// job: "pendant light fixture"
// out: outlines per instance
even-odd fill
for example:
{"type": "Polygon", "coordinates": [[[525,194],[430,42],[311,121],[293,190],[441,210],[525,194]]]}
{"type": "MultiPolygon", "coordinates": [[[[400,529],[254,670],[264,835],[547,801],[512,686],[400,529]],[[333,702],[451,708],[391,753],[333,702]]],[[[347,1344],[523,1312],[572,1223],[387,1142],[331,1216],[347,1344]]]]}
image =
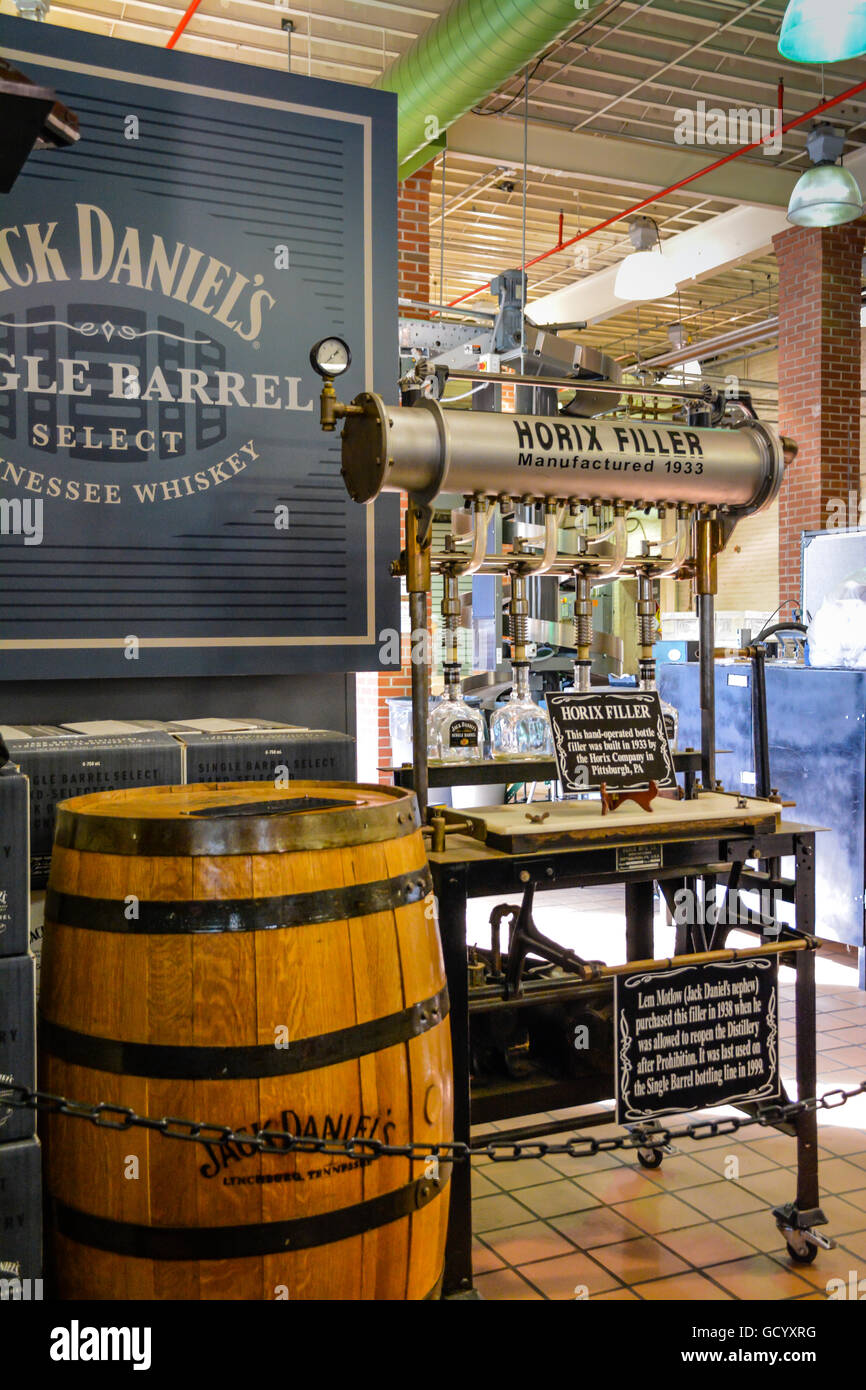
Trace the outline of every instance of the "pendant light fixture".
{"type": "Polygon", "coordinates": [[[659,299],[672,295],[676,289],[676,282],[668,262],[663,255],[657,224],[649,217],[639,216],[629,220],[629,236],[635,250],[622,261],[617,272],[613,294],[620,299],[630,301],[646,301],[659,299]]]}
{"type": "Polygon", "coordinates": [[[793,61],[808,63],[832,63],[854,58],[866,53],[866,6],[862,0],[790,0],[783,22],[778,43],[778,51],[785,57],[793,61]]]}
{"type": "MultiPolygon", "coordinates": [[[[666,375],[659,380],[659,385],[666,386],[680,386],[688,382],[698,381],[702,375],[702,369],[700,361],[695,358],[671,365],[666,375]]],[[[669,325],[667,331],[669,341],[673,350],[679,352],[683,351],[688,345],[688,339],[682,322],[677,322],[669,325]]]]}
{"type": "Polygon", "coordinates": [[[803,174],[792,192],[787,214],[788,220],[799,227],[828,227],[847,223],[863,215],[864,210],[862,193],[854,176],[836,161],[841,158],[845,141],[843,132],[827,123],[820,123],[810,133],[807,139],[807,149],[814,166],[803,174]]]}

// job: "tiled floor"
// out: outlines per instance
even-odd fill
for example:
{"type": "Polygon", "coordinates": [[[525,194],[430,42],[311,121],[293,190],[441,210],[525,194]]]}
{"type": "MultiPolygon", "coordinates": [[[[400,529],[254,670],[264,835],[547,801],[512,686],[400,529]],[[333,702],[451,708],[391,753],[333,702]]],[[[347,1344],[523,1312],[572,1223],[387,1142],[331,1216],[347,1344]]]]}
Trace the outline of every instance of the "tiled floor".
{"type": "MultiPolygon", "coordinates": [[[[683,1140],[657,1170],[643,1170],[635,1158],[607,1153],[589,1159],[551,1158],[512,1163],[482,1161],[473,1165],[473,1214],[476,1287],[485,1299],[726,1300],[826,1298],[829,1279],[866,1279],[866,1094],[840,1109],[818,1113],[822,1205],[837,1246],[808,1267],[792,1263],[769,1209],[795,1196],[795,1140],[753,1124],[733,1135],[703,1141],[683,1140]]],[[[817,957],[818,999],[819,1093],[866,1079],[866,994],[857,991],[855,969],[836,952],[817,957]]],[[[535,913],[541,929],[590,958],[624,959],[621,899],[609,891],[583,890],[555,896],[535,913]]],[[[789,1095],[794,1096],[793,971],[781,970],[782,1073],[789,1095]]],[[[490,941],[485,926],[491,903],[471,903],[470,940],[490,941]]],[[[656,955],[672,953],[672,934],[659,917],[656,926],[656,955]]],[[[478,1130],[485,1133],[517,1123],[511,1121],[478,1130]]],[[[611,1125],[592,1134],[622,1132],[611,1125]]],[[[738,1113],[721,1108],[713,1116],[738,1113]]]]}

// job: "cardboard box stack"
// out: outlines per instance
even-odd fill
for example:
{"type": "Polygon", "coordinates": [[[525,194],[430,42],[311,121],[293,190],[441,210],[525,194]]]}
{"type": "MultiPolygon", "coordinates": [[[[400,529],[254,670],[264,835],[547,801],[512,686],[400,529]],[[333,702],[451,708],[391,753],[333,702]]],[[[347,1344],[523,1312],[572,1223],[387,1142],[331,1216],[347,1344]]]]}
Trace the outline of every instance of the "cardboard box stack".
{"type": "Polygon", "coordinates": [[[34,726],[0,727],[0,736],[4,736],[11,758],[30,781],[30,891],[46,888],[53,842],[56,805],[66,799],[95,792],[153,785],[175,784],[182,781],[182,756],[177,742],[167,734],[139,729],[126,733],[110,733],[111,726],[99,725],[91,732],[82,732],[70,726],[34,726]]]}
{"type": "Polygon", "coordinates": [[[200,782],[323,780],[355,780],[354,740],[349,735],[263,720],[237,720],[208,718],[172,722],[103,720],[56,725],[0,726],[0,1299],[42,1296],[31,1291],[41,1275],[41,1201],[40,1146],[35,1134],[35,1112],[2,1106],[2,1084],[35,1085],[35,998],[38,992],[45,901],[57,803],[68,798],[98,791],[200,782]]]}
{"type": "Polygon", "coordinates": [[[29,912],[28,883],[29,835],[28,782],[10,759],[5,745],[0,737],[0,1302],[32,1296],[33,1282],[42,1278],[40,1146],[35,1134],[35,1111],[3,1105],[3,1085],[34,1086],[36,1061],[34,964],[29,948],[29,912]]]}
{"type": "MultiPolygon", "coordinates": [[[[29,945],[34,961],[38,999],[45,899],[57,803],[69,797],[118,788],[207,782],[316,780],[353,781],[356,775],[354,739],[347,734],[258,719],[240,720],[207,717],[183,721],[105,720],[56,725],[0,726],[0,737],[5,737],[13,761],[30,782],[30,906],[29,945]]],[[[3,919],[0,905],[0,933],[3,919]]]]}

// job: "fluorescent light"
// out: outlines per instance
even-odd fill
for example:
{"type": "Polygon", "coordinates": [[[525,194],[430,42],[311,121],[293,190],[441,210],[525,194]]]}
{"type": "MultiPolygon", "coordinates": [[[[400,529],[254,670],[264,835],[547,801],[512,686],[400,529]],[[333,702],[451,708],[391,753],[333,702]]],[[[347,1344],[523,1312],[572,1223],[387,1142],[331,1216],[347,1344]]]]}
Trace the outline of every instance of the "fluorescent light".
{"type": "Polygon", "coordinates": [[[672,367],[668,373],[658,383],[665,386],[675,386],[682,385],[685,380],[699,380],[702,375],[701,363],[696,359],[692,359],[672,367]]]}
{"type": "Polygon", "coordinates": [[[657,224],[649,217],[639,216],[629,220],[629,237],[634,250],[620,264],[614,284],[614,296],[622,300],[641,301],[654,300],[672,295],[676,289],[676,282],[669,264],[663,256],[657,224]]]}
{"type": "Polygon", "coordinates": [[[793,61],[812,63],[831,63],[854,58],[866,52],[866,8],[862,0],[790,0],[784,19],[778,43],[779,53],[793,61]]]}
{"type": "Polygon", "coordinates": [[[622,261],[617,272],[614,288],[614,295],[621,300],[642,301],[655,300],[672,295],[676,289],[676,282],[671,271],[660,250],[633,252],[622,261]]]}

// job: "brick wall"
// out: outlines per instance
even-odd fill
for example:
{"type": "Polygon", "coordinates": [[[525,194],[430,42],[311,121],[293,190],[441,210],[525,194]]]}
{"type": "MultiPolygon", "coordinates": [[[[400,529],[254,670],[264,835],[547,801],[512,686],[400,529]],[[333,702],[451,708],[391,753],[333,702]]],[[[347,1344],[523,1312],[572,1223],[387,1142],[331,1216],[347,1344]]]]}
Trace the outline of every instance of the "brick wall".
{"type": "MultiPolygon", "coordinates": [[[[861,394],[860,417],[860,509],[859,525],[866,526],[866,408],[866,396],[861,394]]],[[[866,328],[861,328],[861,393],[866,391],[866,328]]]]}
{"type": "MultiPolygon", "coordinates": [[[[782,596],[779,591],[779,520],[778,501],[768,508],[738,523],[731,541],[719,557],[717,609],[721,611],[762,611],[768,617],[775,612],[782,596]]],[[[774,349],[762,352],[753,352],[741,359],[726,361],[722,370],[726,377],[763,380],[774,383],[778,381],[778,351],[774,349]]],[[[761,418],[773,424],[777,423],[776,412],[767,405],[758,404],[758,412],[761,418]]],[[[755,388],[755,395],[760,398],[765,394],[760,388],[755,388]]],[[[686,607],[694,607],[694,601],[691,595],[686,607]]]]}
{"type": "Polygon", "coordinates": [[[800,599],[800,540],[802,531],[827,527],[851,494],[860,495],[860,410],[861,336],[859,323],[861,267],[866,231],[866,218],[842,227],[824,229],[790,228],[773,239],[779,270],[779,422],[782,433],[793,438],[799,446],[798,458],[788,470],[779,499],[779,597],[800,599]]]}
{"type": "Polygon", "coordinates": [[[430,254],[429,201],[433,167],[432,162],[400,185],[398,201],[398,279],[399,295],[420,303],[427,303],[430,299],[430,254]]]}

